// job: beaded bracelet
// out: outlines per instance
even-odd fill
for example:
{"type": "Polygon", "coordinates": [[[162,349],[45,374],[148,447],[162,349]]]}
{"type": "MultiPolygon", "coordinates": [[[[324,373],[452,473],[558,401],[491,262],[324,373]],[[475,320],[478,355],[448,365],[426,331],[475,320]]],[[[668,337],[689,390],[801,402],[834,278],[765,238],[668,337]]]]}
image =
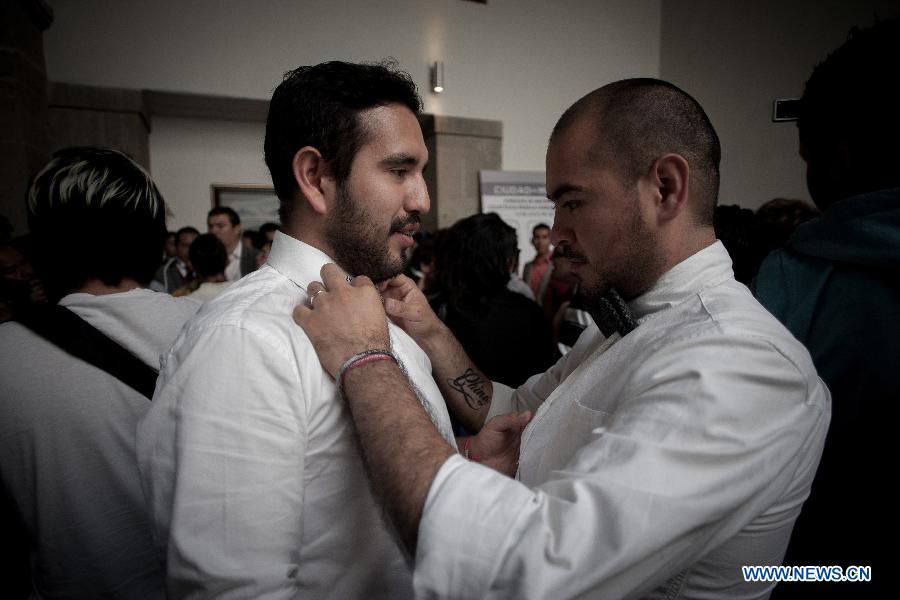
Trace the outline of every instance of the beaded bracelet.
{"type": "Polygon", "coordinates": [[[396,356],[390,350],[380,349],[371,349],[356,354],[350,357],[340,368],[337,375],[337,379],[340,389],[343,391],[344,378],[347,372],[354,368],[370,362],[385,360],[392,360],[399,365],[400,363],[396,356]]]}

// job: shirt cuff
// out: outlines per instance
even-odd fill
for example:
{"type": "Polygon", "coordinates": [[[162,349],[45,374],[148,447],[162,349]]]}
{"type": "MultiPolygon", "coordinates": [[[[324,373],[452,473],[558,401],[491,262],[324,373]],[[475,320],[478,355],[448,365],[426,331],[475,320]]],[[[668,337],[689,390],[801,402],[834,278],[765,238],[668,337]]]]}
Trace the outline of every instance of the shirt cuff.
{"type": "Polygon", "coordinates": [[[441,466],[429,490],[419,527],[414,582],[416,597],[467,598],[485,597],[504,557],[504,548],[510,547],[507,540],[518,534],[516,523],[534,497],[533,493],[522,484],[480,464],[467,461],[459,455],[453,455],[441,466]]]}
{"type": "Polygon", "coordinates": [[[515,411],[516,407],[512,400],[514,389],[501,383],[496,381],[492,381],[492,396],[489,411],[485,419],[486,422],[495,416],[515,411]]]}

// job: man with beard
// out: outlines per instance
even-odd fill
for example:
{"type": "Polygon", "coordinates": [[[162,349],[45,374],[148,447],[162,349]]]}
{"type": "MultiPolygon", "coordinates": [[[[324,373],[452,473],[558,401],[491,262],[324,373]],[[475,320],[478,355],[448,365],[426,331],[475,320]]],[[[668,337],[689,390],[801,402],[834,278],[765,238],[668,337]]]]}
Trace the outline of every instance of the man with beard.
{"type": "MultiPolygon", "coordinates": [[[[332,259],[349,272],[384,281],[402,271],[402,252],[411,245],[421,214],[430,208],[423,170],[429,157],[416,116],[422,105],[410,77],[389,65],[362,65],[332,62],[290,71],[272,95],[266,129],[265,156],[281,206],[282,230],[276,234],[266,266],[242,279],[202,309],[165,357],[152,408],[139,427],[138,448],[141,473],[154,521],[160,557],[166,562],[168,592],[173,598],[196,595],[265,598],[402,598],[412,596],[411,574],[401,551],[390,535],[368,486],[347,410],[333,382],[322,368],[308,339],[289,317],[295,304],[315,301],[306,287],[332,259]]],[[[401,329],[389,328],[395,352],[416,388],[418,400],[449,447],[456,447],[447,413],[426,355],[401,329]]],[[[513,414],[509,444],[516,444],[521,427],[513,414]]],[[[489,455],[481,437],[469,445],[489,455]]],[[[508,439],[498,432],[499,449],[508,439]]]]}
{"type": "Polygon", "coordinates": [[[426,419],[398,366],[389,360],[360,364],[359,352],[390,346],[378,291],[361,278],[348,283],[334,264],[323,267],[324,285],[314,281],[308,289],[319,297],[313,307],[297,306],[295,318],[312,340],[326,369],[340,380],[354,420],[372,481],[416,561],[415,590],[422,597],[475,598],[767,597],[774,583],[744,578],[742,565],[778,565],[819,461],[830,413],[829,395],[804,348],[734,278],[727,253],[712,231],[720,152],[717,136],[698,102],[674,86],[654,79],[614,82],[587,95],[563,114],[552,135],[547,155],[547,191],[556,209],[551,241],[565,252],[597,321],[552,369],[533,377],[511,394],[484,378],[431,311],[411,281],[399,277],[386,286],[384,309],[427,350],[448,403],[468,427],[477,431],[487,417],[510,410],[538,410],[523,434],[516,480],[459,457],[426,419]]]}

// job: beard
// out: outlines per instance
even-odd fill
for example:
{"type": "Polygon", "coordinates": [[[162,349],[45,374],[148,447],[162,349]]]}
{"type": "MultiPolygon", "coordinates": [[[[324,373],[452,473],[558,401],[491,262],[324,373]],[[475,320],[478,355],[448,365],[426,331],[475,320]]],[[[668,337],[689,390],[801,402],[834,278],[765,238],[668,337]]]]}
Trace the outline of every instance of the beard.
{"type": "MultiPolygon", "coordinates": [[[[587,269],[592,276],[585,277],[576,273],[579,283],[577,294],[587,306],[589,311],[611,292],[618,294],[626,301],[630,301],[648,290],[660,275],[661,266],[664,261],[656,235],[645,226],[641,220],[639,213],[636,208],[628,228],[629,234],[627,251],[623,254],[618,264],[588,262],[587,269]]],[[[567,246],[563,248],[563,255],[578,261],[587,261],[586,257],[567,246]]]]}
{"type": "Polygon", "coordinates": [[[351,195],[343,184],[337,188],[336,209],[326,224],[325,240],[333,252],[335,261],[350,275],[366,275],[375,283],[388,280],[402,272],[405,266],[405,260],[402,255],[395,257],[390,254],[388,243],[391,235],[400,231],[408,225],[421,222],[419,212],[413,212],[402,218],[394,218],[387,233],[374,225],[375,220],[362,207],[362,202],[351,195]]]}

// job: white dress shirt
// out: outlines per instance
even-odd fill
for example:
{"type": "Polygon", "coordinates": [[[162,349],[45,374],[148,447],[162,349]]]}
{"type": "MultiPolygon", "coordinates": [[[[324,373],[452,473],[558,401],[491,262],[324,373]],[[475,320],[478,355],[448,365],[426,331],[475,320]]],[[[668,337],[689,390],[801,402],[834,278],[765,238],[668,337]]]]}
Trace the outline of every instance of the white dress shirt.
{"type": "Polygon", "coordinates": [[[234,250],[229,255],[229,260],[226,266],[225,272],[226,280],[230,282],[236,281],[241,278],[241,261],[243,249],[243,243],[242,239],[239,239],[234,250]]]}
{"type": "MultiPolygon", "coordinates": [[[[152,405],[145,396],[104,371],[72,355],[13,320],[0,325],[0,510],[23,527],[27,540],[12,548],[7,545],[18,537],[4,526],[0,546],[27,559],[31,566],[31,598],[97,598],[148,599],[164,598],[164,576],[153,547],[151,526],[136,468],[135,431],[139,420],[152,405]]],[[[202,304],[144,289],[101,295],[73,292],[59,302],[153,369],[159,368],[161,354],[167,351],[183,326],[202,304]]]]}
{"type": "MultiPolygon", "coordinates": [[[[372,496],[347,407],[331,378],[322,368],[310,341],[292,319],[293,307],[307,300],[306,287],[330,258],[318,250],[280,232],[276,234],[267,265],[230,286],[222,295],[207,303],[188,325],[164,360],[152,407],[138,429],[138,453],[141,473],[156,526],[156,539],[167,562],[169,594],[174,597],[283,598],[404,598],[412,595],[411,573],[372,496]]],[[[390,325],[392,345],[448,442],[455,445],[445,404],[432,377],[428,358],[404,332],[390,325]]]]}
{"type": "Polygon", "coordinates": [[[647,292],[629,305],[640,325],[623,339],[617,333],[606,339],[592,324],[567,355],[545,374],[534,376],[510,396],[496,385],[491,415],[514,409],[538,409],[522,438],[518,482],[454,455],[444,463],[430,489],[419,530],[415,583],[419,596],[457,598],[766,598],[773,584],[743,582],[741,565],[779,565],[796,517],[808,492],[820,457],[830,415],[830,395],[814,369],[807,351],[734,280],[725,248],[717,242],[674,267],[647,292]]]}

